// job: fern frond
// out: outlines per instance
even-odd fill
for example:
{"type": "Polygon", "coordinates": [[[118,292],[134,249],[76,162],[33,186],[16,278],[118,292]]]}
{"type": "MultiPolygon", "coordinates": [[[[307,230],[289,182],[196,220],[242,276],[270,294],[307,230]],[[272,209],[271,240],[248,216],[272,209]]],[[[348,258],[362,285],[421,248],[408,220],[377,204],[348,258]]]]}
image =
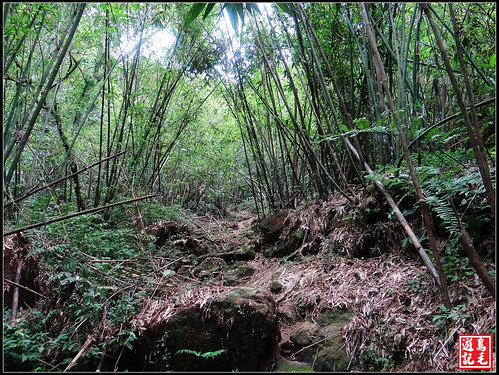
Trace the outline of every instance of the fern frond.
{"type": "Polygon", "coordinates": [[[424,200],[428,205],[437,215],[443,222],[443,224],[448,231],[452,234],[455,235],[459,234],[459,225],[457,219],[454,214],[452,208],[447,200],[438,197],[434,195],[431,195],[424,199],[424,200]]]}

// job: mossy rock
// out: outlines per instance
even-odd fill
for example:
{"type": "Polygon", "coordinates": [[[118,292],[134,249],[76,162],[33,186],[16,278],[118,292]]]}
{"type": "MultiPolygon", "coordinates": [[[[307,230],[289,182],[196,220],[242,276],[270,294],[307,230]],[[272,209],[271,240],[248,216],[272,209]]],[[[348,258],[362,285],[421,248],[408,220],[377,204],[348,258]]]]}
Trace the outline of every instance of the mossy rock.
{"type": "Polygon", "coordinates": [[[346,352],[344,345],[346,345],[340,334],[326,341],[317,354],[317,358],[314,365],[314,369],[319,372],[326,371],[342,372],[348,370],[348,366],[351,358],[346,352]]]}
{"type": "Polygon", "coordinates": [[[284,226],[284,222],[288,214],[288,210],[283,210],[273,215],[263,218],[260,223],[260,229],[263,235],[262,244],[271,244],[276,242],[281,234],[283,230],[284,226]]]}
{"type": "Polygon", "coordinates": [[[296,359],[300,361],[314,363],[314,371],[322,372],[341,371],[347,371],[351,358],[346,352],[344,340],[341,335],[341,331],[344,325],[347,324],[352,316],[352,312],[346,309],[334,308],[329,308],[325,307],[322,311],[314,320],[318,325],[307,322],[302,325],[296,330],[292,334],[291,340],[295,343],[304,346],[317,342],[324,338],[325,340],[312,348],[305,349],[296,355],[296,359]],[[303,329],[308,327],[310,329],[303,329]]]}
{"type": "Polygon", "coordinates": [[[285,372],[287,373],[292,372],[290,373],[297,372],[314,372],[310,364],[305,362],[291,361],[284,359],[280,359],[276,361],[273,372],[285,372]]]}
{"type": "Polygon", "coordinates": [[[238,284],[239,282],[239,278],[232,274],[226,274],[228,273],[222,275],[222,277],[223,285],[228,286],[233,286],[238,284]]]}
{"type": "Polygon", "coordinates": [[[159,320],[146,327],[137,346],[144,354],[141,358],[147,357],[147,352],[156,355],[157,362],[145,364],[144,370],[151,371],[235,371],[266,371],[279,342],[280,336],[276,304],[271,295],[257,288],[237,288],[208,301],[203,308],[196,304],[181,309],[166,321],[159,320]],[[184,349],[201,353],[212,352],[225,349],[223,353],[208,359],[198,357],[186,352],[178,352],[184,349]],[[169,360],[160,360],[156,353],[171,353],[169,360]]]}
{"type": "Polygon", "coordinates": [[[246,277],[248,277],[254,274],[255,272],[255,268],[243,262],[239,264],[236,270],[236,276],[241,278],[246,277]]]}
{"type": "Polygon", "coordinates": [[[353,315],[351,311],[346,309],[325,307],[321,309],[320,314],[316,317],[314,319],[321,327],[325,327],[331,325],[339,326],[339,330],[350,320],[353,315]]]}
{"type": "Polygon", "coordinates": [[[275,294],[279,294],[283,287],[283,286],[280,282],[276,281],[275,281],[271,283],[270,287],[270,291],[275,294]]]}
{"type": "Polygon", "coordinates": [[[290,339],[293,343],[297,345],[304,346],[309,345],[317,341],[320,334],[319,326],[311,322],[304,322],[291,333],[290,339]]]}
{"type": "Polygon", "coordinates": [[[234,256],[234,260],[239,261],[243,261],[254,260],[255,258],[255,251],[247,245],[246,245],[238,249],[233,252],[234,256]]]}
{"type": "Polygon", "coordinates": [[[202,263],[195,267],[193,271],[194,275],[202,279],[204,279],[218,276],[219,274],[228,269],[227,263],[223,259],[216,257],[209,257],[202,261],[202,263]]]}

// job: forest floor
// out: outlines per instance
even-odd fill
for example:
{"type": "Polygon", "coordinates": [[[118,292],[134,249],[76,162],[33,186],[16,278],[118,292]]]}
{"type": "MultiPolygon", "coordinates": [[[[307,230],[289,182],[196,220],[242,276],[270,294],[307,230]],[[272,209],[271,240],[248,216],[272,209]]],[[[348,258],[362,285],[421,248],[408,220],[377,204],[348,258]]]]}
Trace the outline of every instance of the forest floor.
{"type": "MultiPolygon", "coordinates": [[[[443,307],[442,296],[419,258],[405,250],[391,248],[377,256],[357,257],[328,249],[332,241],[322,241],[322,250],[313,255],[303,255],[303,249],[315,239],[311,235],[292,256],[268,257],[257,251],[253,260],[246,261],[253,273],[238,279],[237,286],[257,288],[268,292],[272,283],[277,280],[282,286],[282,290],[274,295],[281,316],[290,318],[281,320],[281,342],[288,341],[292,330],[304,321],[312,321],[326,308],[348,309],[354,315],[341,331],[347,352],[353,359],[350,371],[458,371],[457,335],[495,332],[495,302],[475,274],[449,282],[449,294],[453,309],[449,311],[443,307]]],[[[192,218],[199,241],[207,241],[223,251],[252,246],[259,240],[257,215],[246,212],[231,212],[224,221],[209,214],[192,218]]],[[[226,274],[236,272],[238,261],[232,270],[214,273],[201,283],[192,276],[193,288],[173,286],[177,305],[201,304],[234,287],[223,282],[226,274]]],[[[322,232],[316,226],[326,228],[324,213],[333,206],[340,212],[343,201],[333,198],[327,202],[312,202],[300,210],[289,210],[287,227],[297,227],[296,223],[305,224],[311,234],[322,232]]],[[[355,245],[362,235],[347,227],[327,228],[326,238],[342,236],[342,244],[346,247],[355,245]]],[[[149,310],[149,318],[157,311],[166,311],[163,303],[158,309],[149,310]]],[[[489,263],[487,267],[495,270],[495,264],[489,263]]],[[[390,225],[390,231],[402,231],[390,225]]]]}
{"type": "MultiPolygon", "coordinates": [[[[279,239],[272,246],[289,246],[286,254],[269,256],[261,229],[263,221],[249,211],[228,212],[223,219],[208,213],[204,215],[190,215],[180,222],[166,220],[149,225],[144,232],[162,227],[174,235],[148,256],[119,260],[100,260],[84,254],[92,264],[120,263],[128,284],[122,291],[145,288],[140,311],[127,319],[132,331],[159,321],[164,322],[183,307],[194,305],[204,306],[208,301],[237,287],[252,287],[273,295],[280,318],[281,343],[288,342],[294,329],[304,322],[314,322],[326,310],[348,310],[351,317],[341,330],[345,350],[351,358],[348,370],[353,371],[441,372],[458,371],[458,350],[457,339],[459,334],[495,334],[495,302],[476,274],[471,269],[455,271],[447,280],[452,309],[448,311],[443,305],[442,296],[416,252],[402,248],[403,232],[395,222],[377,223],[377,230],[368,232],[376,224],[371,223],[363,229],[356,226],[342,197],[331,196],[327,202],[313,201],[299,209],[286,211],[285,216],[275,216],[281,223],[279,239]],[[276,281],[283,287],[276,291],[270,288],[276,281]],[[154,273],[144,267],[144,262],[155,267],[154,273]],[[239,259],[235,256],[252,254],[250,258],[239,259]],[[376,251],[366,252],[364,244],[376,251]],[[232,253],[235,258],[227,258],[232,253]]],[[[33,246],[16,235],[4,238],[4,276],[13,281],[21,255],[33,250],[33,246]]],[[[47,271],[40,270],[36,279],[42,282],[31,285],[41,295],[50,296],[53,292],[47,271]]],[[[54,335],[74,324],[70,315],[61,314],[61,321],[53,324],[54,335]]],[[[103,320],[95,332],[108,332],[109,337],[121,335],[103,320]]],[[[38,237],[47,253],[55,252],[57,242],[38,237]]],[[[277,349],[275,359],[297,360],[292,353],[277,349]]],[[[63,309],[60,299],[54,298],[48,309],[63,309]]],[[[495,263],[487,262],[487,270],[495,272],[495,263]]],[[[27,261],[23,273],[29,277],[27,261]]],[[[36,254],[30,261],[38,262],[36,254]]]]}

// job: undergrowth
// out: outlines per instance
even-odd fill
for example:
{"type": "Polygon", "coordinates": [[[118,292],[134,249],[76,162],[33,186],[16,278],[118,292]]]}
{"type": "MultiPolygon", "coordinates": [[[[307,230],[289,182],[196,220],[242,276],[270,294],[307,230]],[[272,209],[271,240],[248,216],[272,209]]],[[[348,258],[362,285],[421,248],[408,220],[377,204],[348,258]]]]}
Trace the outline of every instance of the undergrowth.
{"type": "MultiPolygon", "coordinates": [[[[153,277],[155,268],[149,250],[149,238],[135,229],[132,216],[124,210],[119,218],[121,225],[114,225],[103,221],[100,215],[86,215],[50,225],[32,232],[34,248],[30,255],[38,254],[51,295],[29,310],[19,311],[17,320],[13,323],[9,321],[10,309],[4,309],[4,348],[5,370],[42,371],[63,371],[78,353],[88,338],[93,336],[94,340],[79,362],[70,370],[87,369],[98,364],[101,357],[112,353],[116,354],[115,361],[123,347],[131,350],[136,334],[130,325],[130,317],[135,315],[141,307],[144,296],[151,293],[156,283],[153,277]]],[[[148,220],[166,216],[173,219],[179,210],[175,207],[166,209],[158,205],[148,205],[145,215],[148,220]]]]}

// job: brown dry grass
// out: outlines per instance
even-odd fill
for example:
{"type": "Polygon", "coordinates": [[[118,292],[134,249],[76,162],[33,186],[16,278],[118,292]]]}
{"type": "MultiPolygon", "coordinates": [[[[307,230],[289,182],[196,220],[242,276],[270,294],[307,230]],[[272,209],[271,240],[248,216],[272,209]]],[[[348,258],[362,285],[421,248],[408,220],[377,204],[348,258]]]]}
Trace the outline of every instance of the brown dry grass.
{"type": "MultiPolygon", "coordinates": [[[[272,281],[278,280],[284,287],[276,299],[280,310],[295,311],[295,318],[312,319],[325,308],[347,308],[353,312],[353,316],[342,331],[347,351],[354,359],[353,370],[368,371],[373,358],[392,359],[396,366],[383,369],[394,371],[457,371],[458,361],[458,351],[455,342],[458,334],[485,334],[495,330],[495,302],[487,293],[485,288],[476,276],[449,285],[450,298],[454,306],[465,305],[466,311],[451,311],[461,313],[454,319],[439,319],[447,324],[438,328],[433,320],[441,311],[442,300],[440,292],[428,275],[424,266],[407,254],[391,249],[380,256],[366,259],[348,257],[348,247],[361,240],[363,233],[356,231],[347,221],[325,234],[346,246],[346,256],[331,255],[330,242],[323,242],[323,251],[315,256],[300,257],[296,262],[285,262],[280,259],[268,259],[259,254],[249,264],[255,268],[255,273],[238,286],[246,286],[268,290],[272,281]]],[[[193,304],[203,305],[210,299],[233,288],[222,285],[221,281],[213,281],[210,285],[196,284],[186,284],[184,279],[166,291],[163,298],[147,301],[136,320],[138,326],[154,324],[167,319],[181,307],[193,304]]],[[[327,203],[313,202],[301,210],[291,210],[288,217],[291,225],[300,219],[300,225],[309,229],[311,241],[317,235],[324,235],[327,225],[323,220],[333,208],[337,211],[334,219],[338,225],[344,213],[344,202],[339,199],[330,199],[327,203]]],[[[241,235],[254,220],[248,216],[233,224],[206,217],[198,218],[198,223],[202,225],[212,238],[223,243],[225,247],[233,248],[249,241],[241,235]]],[[[399,238],[395,227],[388,225],[386,235],[395,241],[399,238]]],[[[290,327],[283,326],[281,331],[284,341],[289,335],[290,327]]]]}

